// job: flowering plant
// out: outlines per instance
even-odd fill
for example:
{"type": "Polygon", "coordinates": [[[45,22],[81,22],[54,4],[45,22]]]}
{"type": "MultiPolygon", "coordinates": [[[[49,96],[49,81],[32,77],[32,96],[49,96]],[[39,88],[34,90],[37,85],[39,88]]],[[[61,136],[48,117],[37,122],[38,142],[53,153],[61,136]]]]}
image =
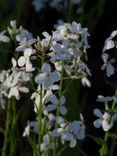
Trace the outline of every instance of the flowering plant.
{"type": "MultiPolygon", "coordinates": [[[[71,86],[72,81],[80,82],[85,87],[91,87],[91,83],[89,80],[91,73],[87,65],[88,56],[87,55],[87,49],[90,48],[88,41],[89,34],[87,28],[83,28],[80,23],[74,21],[71,23],[63,23],[57,26],[55,30],[50,35],[47,31],[42,33],[42,38],[38,36],[34,38],[31,33],[26,30],[22,26],[18,27],[16,21],[10,21],[10,26],[8,26],[6,30],[0,33],[0,43],[7,44],[14,44],[15,46],[14,51],[13,49],[11,60],[9,64],[10,68],[0,71],[0,108],[6,111],[6,125],[0,127],[0,131],[4,136],[2,151],[2,156],[15,156],[16,154],[17,140],[12,138],[17,138],[17,133],[16,133],[19,117],[22,111],[17,109],[17,104],[24,101],[26,95],[28,98],[28,102],[33,104],[33,110],[34,118],[31,120],[27,120],[27,124],[23,129],[21,137],[24,137],[24,141],[27,139],[32,148],[32,156],[61,156],[66,148],[74,148],[78,142],[83,140],[87,137],[90,137],[96,141],[101,147],[99,154],[101,156],[107,155],[108,151],[108,141],[109,137],[115,140],[116,136],[115,133],[110,133],[110,131],[115,125],[117,118],[117,110],[116,106],[117,100],[117,91],[115,91],[115,95],[106,97],[99,95],[96,102],[104,103],[104,109],[95,108],[93,112],[96,117],[99,117],[93,123],[95,128],[102,128],[105,134],[104,139],[87,134],[86,131],[85,119],[81,111],[78,114],[78,118],[73,120],[68,120],[67,115],[69,112],[67,104],[68,103],[68,99],[66,95],[71,86]]],[[[106,70],[106,76],[109,77],[116,73],[116,59],[111,57],[110,56],[109,50],[117,47],[114,39],[117,34],[117,31],[113,31],[109,38],[106,39],[102,54],[102,59],[104,63],[101,68],[102,70],[106,70]]],[[[44,7],[44,3],[48,1],[40,1],[40,7],[35,10],[39,10],[44,7]]],[[[55,1],[51,1],[50,6],[54,6],[55,1]]],[[[81,148],[80,151],[82,155],[86,155],[81,148]]],[[[72,1],[77,5],[81,1],[72,1]]],[[[37,2],[34,0],[33,5],[37,2]]]]}

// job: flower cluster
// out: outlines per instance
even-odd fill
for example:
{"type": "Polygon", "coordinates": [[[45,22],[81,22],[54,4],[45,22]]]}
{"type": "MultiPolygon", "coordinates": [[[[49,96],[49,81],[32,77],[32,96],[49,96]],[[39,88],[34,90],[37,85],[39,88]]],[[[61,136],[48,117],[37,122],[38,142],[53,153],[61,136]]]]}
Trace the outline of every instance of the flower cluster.
{"type": "Polygon", "coordinates": [[[70,147],[72,148],[76,146],[77,140],[83,140],[85,137],[85,129],[84,120],[82,115],[79,120],[72,121],[68,121],[64,118],[67,113],[67,100],[64,94],[64,90],[68,87],[67,86],[63,87],[64,80],[69,79],[80,79],[83,85],[91,86],[90,82],[88,78],[91,74],[86,64],[87,58],[86,50],[89,48],[88,42],[88,38],[89,34],[87,28],[82,28],[81,25],[73,21],[72,24],[66,23],[58,26],[54,32],[53,30],[51,35],[46,32],[42,32],[44,37],[41,40],[39,36],[37,38],[33,38],[32,34],[26,30],[21,26],[18,29],[17,26],[16,21],[11,21],[9,26],[6,31],[2,32],[0,35],[0,41],[6,43],[11,42],[15,42],[15,50],[11,59],[11,68],[7,70],[2,70],[0,73],[0,103],[1,107],[6,108],[7,102],[5,105],[5,100],[12,99],[13,96],[16,100],[16,102],[21,99],[21,93],[31,93],[30,99],[34,104],[34,111],[36,118],[34,121],[28,121],[22,136],[28,136],[32,133],[38,136],[38,141],[37,145],[38,151],[41,151],[43,153],[49,149],[53,149],[57,148],[60,143],[64,145],[67,141],[70,147]]]}
{"type": "Polygon", "coordinates": [[[43,32],[44,39],[40,39],[38,36],[34,45],[35,49],[35,53],[34,54],[37,60],[41,64],[41,68],[37,67],[38,69],[34,79],[37,86],[37,89],[32,93],[31,98],[34,104],[34,110],[37,117],[36,121],[29,121],[22,136],[26,136],[33,132],[38,134],[42,141],[39,145],[42,152],[49,150],[47,149],[52,149],[57,148],[60,143],[64,145],[67,141],[71,148],[76,146],[77,140],[83,140],[85,137],[85,127],[83,117],[76,121],[67,121],[64,116],[67,114],[67,110],[66,105],[67,101],[64,95],[63,90],[63,83],[64,79],[81,79],[82,84],[90,87],[90,82],[87,77],[91,75],[86,63],[87,58],[86,49],[89,48],[88,42],[87,40],[89,35],[87,29],[88,28],[82,28],[81,25],[73,21],[72,24],[66,23],[61,25],[57,27],[55,31],[53,31],[51,35],[46,32],[43,32]],[[43,127],[40,131],[39,127],[43,127]]]}
{"type": "Polygon", "coordinates": [[[106,70],[106,75],[109,77],[115,73],[115,69],[114,65],[116,62],[115,56],[114,58],[111,53],[111,52],[108,51],[115,48],[117,48],[117,44],[115,38],[117,34],[117,31],[113,31],[110,36],[110,37],[107,38],[105,42],[104,49],[103,47],[102,59],[104,63],[101,69],[104,70],[106,70]]]}
{"type": "MultiPolygon", "coordinates": [[[[0,97],[0,105],[3,107],[5,107],[5,100],[6,98],[11,99],[9,98],[15,97],[16,101],[20,99],[20,92],[27,93],[29,92],[29,89],[27,85],[30,80],[31,82],[32,75],[32,71],[34,70],[33,66],[31,62],[31,55],[33,55],[33,50],[30,46],[30,48],[26,47],[26,42],[28,42],[29,38],[31,41],[32,36],[29,32],[21,27],[19,28],[16,27],[16,21],[11,21],[10,24],[10,28],[9,26],[7,32],[5,31],[1,33],[1,42],[7,43],[8,42],[12,39],[17,41],[17,44],[20,44],[22,41],[22,45],[23,44],[25,40],[25,48],[22,48],[22,53],[17,52],[20,48],[21,51],[21,46],[16,48],[16,52],[14,53],[17,53],[18,57],[19,58],[16,58],[12,57],[11,62],[11,68],[5,71],[6,70],[1,70],[0,77],[0,97]],[[7,37],[5,34],[5,32],[9,35],[7,37]]],[[[16,54],[13,55],[16,56],[16,54]]]]}
{"type": "Polygon", "coordinates": [[[100,119],[98,119],[94,121],[94,125],[96,128],[100,128],[102,125],[102,127],[104,131],[108,131],[114,126],[114,122],[117,121],[117,111],[114,107],[113,104],[114,106],[117,102],[117,97],[115,96],[109,96],[105,97],[101,95],[99,95],[97,101],[105,104],[105,110],[100,111],[102,110],[96,108],[93,112],[95,116],[96,116],[100,119]],[[112,102],[112,108],[109,107],[109,104],[110,106],[112,102]]]}

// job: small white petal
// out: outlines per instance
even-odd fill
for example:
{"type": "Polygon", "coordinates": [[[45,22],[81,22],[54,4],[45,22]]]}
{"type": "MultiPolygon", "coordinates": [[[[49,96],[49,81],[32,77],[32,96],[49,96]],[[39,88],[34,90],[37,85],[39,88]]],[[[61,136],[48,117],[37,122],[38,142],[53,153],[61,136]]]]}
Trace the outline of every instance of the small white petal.
{"type": "Polygon", "coordinates": [[[83,85],[86,86],[91,87],[91,84],[89,80],[85,77],[83,77],[82,80],[81,80],[83,85]]]}
{"type": "Polygon", "coordinates": [[[18,65],[19,67],[23,67],[26,63],[26,60],[24,56],[21,56],[18,60],[18,65]]]}
{"type": "Polygon", "coordinates": [[[114,48],[115,44],[112,40],[107,40],[106,42],[105,49],[108,50],[114,48]]]}
{"type": "Polygon", "coordinates": [[[13,67],[16,67],[17,64],[15,59],[13,57],[11,60],[13,67]]]}
{"type": "Polygon", "coordinates": [[[28,93],[29,91],[30,90],[26,87],[19,87],[19,89],[21,92],[28,93]]]}
{"type": "Polygon", "coordinates": [[[117,30],[115,31],[113,31],[110,36],[112,38],[114,38],[117,34],[117,30]]]}
{"type": "Polygon", "coordinates": [[[26,57],[26,58],[30,56],[31,56],[32,52],[33,53],[31,48],[26,48],[24,51],[24,57],[26,57]]]}
{"type": "Polygon", "coordinates": [[[26,63],[26,70],[27,72],[31,72],[35,70],[35,68],[33,68],[32,63],[28,60],[26,63]]]}
{"type": "Polygon", "coordinates": [[[111,127],[112,129],[113,123],[111,122],[110,124],[107,120],[103,120],[102,123],[102,127],[104,131],[108,131],[111,127]]]}
{"type": "Polygon", "coordinates": [[[76,140],[73,136],[71,140],[70,139],[70,144],[69,144],[71,148],[74,148],[76,145],[76,140]]]}
{"type": "Polygon", "coordinates": [[[4,35],[3,35],[1,36],[0,37],[0,41],[5,42],[6,43],[10,41],[9,37],[8,37],[4,35]]]}
{"type": "Polygon", "coordinates": [[[10,20],[10,25],[12,28],[16,28],[16,20],[12,20],[11,22],[10,20]]]}

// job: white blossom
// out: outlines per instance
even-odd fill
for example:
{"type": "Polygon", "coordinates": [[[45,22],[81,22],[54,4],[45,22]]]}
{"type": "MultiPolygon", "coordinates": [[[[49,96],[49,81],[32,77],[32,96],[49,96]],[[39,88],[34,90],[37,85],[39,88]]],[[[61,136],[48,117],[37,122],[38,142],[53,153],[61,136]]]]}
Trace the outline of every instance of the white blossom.
{"type": "Polygon", "coordinates": [[[102,54],[102,58],[104,62],[104,63],[101,68],[103,70],[107,69],[106,70],[106,75],[109,77],[115,73],[115,69],[113,65],[111,64],[115,62],[114,59],[109,60],[109,55],[105,53],[102,54]]]}
{"type": "Polygon", "coordinates": [[[60,99],[57,99],[56,95],[52,94],[51,94],[47,97],[46,102],[46,103],[51,102],[47,105],[46,109],[49,113],[50,112],[54,110],[58,109],[62,115],[65,115],[67,112],[67,110],[65,106],[64,107],[65,101],[65,97],[63,96],[60,97],[60,99]]]}
{"type": "Polygon", "coordinates": [[[104,131],[109,131],[113,126],[116,119],[117,121],[117,113],[112,114],[108,112],[106,112],[102,113],[99,109],[94,109],[93,114],[94,112],[94,115],[98,117],[98,119],[94,121],[94,125],[97,129],[98,128],[102,127],[104,131]]]}
{"type": "Polygon", "coordinates": [[[0,32],[0,42],[5,42],[6,43],[10,41],[10,38],[7,36],[5,34],[6,31],[2,31],[4,32],[0,32]]]}
{"type": "Polygon", "coordinates": [[[44,84],[45,89],[47,89],[53,85],[55,83],[53,82],[58,82],[59,81],[61,77],[60,73],[56,71],[52,72],[51,71],[51,67],[48,63],[44,63],[42,66],[42,70],[41,68],[42,72],[43,73],[38,74],[35,78],[35,82],[38,84],[44,84]]]}
{"type": "Polygon", "coordinates": [[[24,51],[24,56],[19,57],[18,62],[18,66],[20,67],[24,67],[24,65],[27,72],[31,72],[35,70],[35,69],[32,64],[30,60],[31,55],[33,54],[33,50],[30,48],[26,48],[24,51]]]}

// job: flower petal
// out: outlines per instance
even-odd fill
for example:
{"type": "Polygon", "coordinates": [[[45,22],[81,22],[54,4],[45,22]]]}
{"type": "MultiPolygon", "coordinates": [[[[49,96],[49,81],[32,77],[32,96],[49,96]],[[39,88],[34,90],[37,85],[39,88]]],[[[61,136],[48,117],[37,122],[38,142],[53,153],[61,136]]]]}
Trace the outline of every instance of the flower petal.
{"type": "Polygon", "coordinates": [[[35,81],[37,84],[41,84],[47,77],[46,78],[46,74],[42,73],[37,75],[36,74],[35,81]]]}
{"type": "Polygon", "coordinates": [[[51,73],[51,78],[55,81],[53,82],[58,82],[60,80],[61,76],[59,72],[55,71],[51,73]]]}
{"type": "Polygon", "coordinates": [[[25,65],[26,61],[25,57],[23,56],[21,56],[18,60],[18,65],[19,67],[23,67],[25,65]]]}
{"type": "Polygon", "coordinates": [[[102,124],[102,119],[98,119],[93,122],[95,123],[93,123],[96,128],[100,128],[102,124]]]}
{"type": "Polygon", "coordinates": [[[51,68],[50,64],[46,63],[44,63],[42,67],[42,72],[47,73],[45,74],[49,74],[51,72],[51,68]]]}
{"type": "Polygon", "coordinates": [[[94,115],[100,118],[102,118],[103,114],[102,113],[99,109],[94,109],[93,111],[94,115]]]}

